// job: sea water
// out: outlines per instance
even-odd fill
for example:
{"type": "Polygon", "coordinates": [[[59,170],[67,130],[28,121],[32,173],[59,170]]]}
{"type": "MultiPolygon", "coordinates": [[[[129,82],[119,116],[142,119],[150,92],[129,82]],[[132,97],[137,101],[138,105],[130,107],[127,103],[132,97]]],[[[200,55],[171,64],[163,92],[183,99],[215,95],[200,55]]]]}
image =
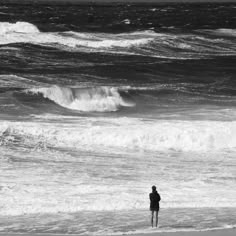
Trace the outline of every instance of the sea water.
{"type": "Polygon", "coordinates": [[[60,233],[88,235],[154,232],[150,227],[149,194],[152,185],[156,185],[161,197],[158,231],[181,231],[231,228],[236,226],[236,161],[236,84],[235,79],[236,45],[235,4],[109,5],[2,5],[0,9],[0,199],[0,232],[60,233]]]}

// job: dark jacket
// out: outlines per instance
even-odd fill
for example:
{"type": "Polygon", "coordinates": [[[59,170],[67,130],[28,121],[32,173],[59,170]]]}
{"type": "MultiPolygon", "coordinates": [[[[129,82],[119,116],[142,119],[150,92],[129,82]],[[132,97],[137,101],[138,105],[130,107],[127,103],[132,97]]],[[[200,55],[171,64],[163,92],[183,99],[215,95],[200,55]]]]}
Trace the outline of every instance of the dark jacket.
{"type": "Polygon", "coordinates": [[[158,192],[156,191],[157,192],[153,192],[149,194],[150,202],[150,210],[153,211],[159,211],[159,202],[161,199],[161,198],[158,192]]]}

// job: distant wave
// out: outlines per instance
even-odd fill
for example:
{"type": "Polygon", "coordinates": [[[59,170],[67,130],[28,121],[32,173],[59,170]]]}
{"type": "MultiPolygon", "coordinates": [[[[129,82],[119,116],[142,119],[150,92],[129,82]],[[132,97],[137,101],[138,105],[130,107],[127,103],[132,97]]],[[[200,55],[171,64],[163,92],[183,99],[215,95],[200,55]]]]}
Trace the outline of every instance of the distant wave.
{"type": "Polygon", "coordinates": [[[132,38],[116,37],[112,37],[112,34],[98,34],[70,32],[58,33],[47,32],[47,33],[40,32],[36,26],[32,24],[25,22],[18,22],[14,24],[6,22],[0,22],[0,29],[1,37],[0,44],[21,43],[44,44],[58,44],[70,47],[84,47],[99,48],[122,47],[129,47],[135,45],[145,44],[151,41],[153,39],[149,37],[142,38],[144,37],[137,38],[134,34],[132,38]]]}
{"type": "Polygon", "coordinates": [[[44,142],[46,146],[81,149],[86,150],[95,149],[99,151],[100,149],[104,152],[106,149],[111,150],[138,150],[161,151],[167,151],[171,150],[180,151],[195,151],[200,152],[232,149],[236,149],[236,122],[208,121],[180,121],[174,120],[170,121],[156,120],[146,120],[130,118],[104,119],[91,119],[87,118],[86,123],[79,121],[70,125],[62,127],[60,123],[56,124],[21,122],[5,122],[0,124],[0,135],[2,143],[6,144],[20,140],[30,146],[34,147],[39,142],[44,142]]]}
{"type": "Polygon", "coordinates": [[[36,26],[27,22],[20,22],[12,23],[4,22],[0,22],[0,34],[7,34],[15,32],[16,33],[38,33],[40,32],[36,26]]]}
{"type": "Polygon", "coordinates": [[[212,34],[216,34],[217,32],[223,36],[227,34],[235,35],[235,30],[231,29],[205,30],[203,31],[199,30],[200,36],[197,30],[190,34],[178,33],[180,34],[166,33],[159,33],[149,30],[117,34],[107,33],[86,33],[69,31],[65,32],[40,32],[38,28],[34,25],[26,22],[18,22],[16,23],[0,22],[0,44],[4,45],[16,43],[28,43],[38,45],[55,47],[61,50],[92,52],[98,52],[118,54],[139,55],[143,56],[173,59],[194,59],[215,56],[221,56],[236,55],[235,43],[227,38],[221,38],[219,42],[219,38],[212,38],[212,34]]]}
{"type": "Polygon", "coordinates": [[[229,29],[225,28],[219,28],[221,29],[211,30],[203,30],[203,32],[207,32],[212,34],[221,35],[236,37],[236,29],[231,29],[227,28],[229,29]]]}
{"type": "Polygon", "coordinates": [[[42,94],[44,98],[47,98],[59,105],[66,108],[74,110],[83,111],[92,111],[103,112],[118,111],[119,107],[126,106],[134,106],[134,104],[130,102],[124,100],[119,93],[117,88],[109,87],[85,88],[72,88],[56,86],[46,88],[36,88],[28,90],[27,91],[34,94],[42,94]]]}
{"type": "Polygon", "coordinates": [[[0,88],[23,88],[21,89],[26,88],[34,86],[38,86],[45,83],[42,83],[35,81],[32,79],[30,79],[19,76],[12,74],[2,74],[4,75],[0,75],[0,88]]]}
{"type": "Polygon", "coordinates": [[[216,32],[223,34],[232,36],[236,36],[236,29],[222,29],[224,28],[216,30],[216,32]]]}

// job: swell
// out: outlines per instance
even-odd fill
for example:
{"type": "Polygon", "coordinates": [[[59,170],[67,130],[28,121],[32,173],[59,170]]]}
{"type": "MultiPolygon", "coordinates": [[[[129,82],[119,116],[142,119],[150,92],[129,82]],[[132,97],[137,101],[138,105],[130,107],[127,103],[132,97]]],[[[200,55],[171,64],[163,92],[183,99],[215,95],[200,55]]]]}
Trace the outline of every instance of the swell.
{"type": "Polygon", "coordinates": [[[213,34],[220,36],[236,37],[236,29],[224,28],[218,28],[220,29],[210,30],[198,30],[201,32],[209,33],[215,35],[213,34]]]}
{"type": "Polygon", "coordinates": [[[159,33],[152,31],[139,31],[128,33],[115,34],[109,33],[86,33],[70,31],[64,32],[40,32],[36,26],[27,22],[18,22],[16,23],[0,22],[0,44],[5,45],[17,43],[27,43],[57,48],[63,50],[89,52],[97,52],[119,54],[137,55],[162,58],[175,59],[193,59],[208,58],[214,56],[231,56],[236,55],[236,50],[234,42],[235,30],[233,29],[224,30],[224,29],[204,31],[195,31],[191,33],[159,33]],[[232,39],[225,37],[224,38],[225,32],[233,37],[232,39]],[[218,32],[216,37],[211,36],[218,32]]]}

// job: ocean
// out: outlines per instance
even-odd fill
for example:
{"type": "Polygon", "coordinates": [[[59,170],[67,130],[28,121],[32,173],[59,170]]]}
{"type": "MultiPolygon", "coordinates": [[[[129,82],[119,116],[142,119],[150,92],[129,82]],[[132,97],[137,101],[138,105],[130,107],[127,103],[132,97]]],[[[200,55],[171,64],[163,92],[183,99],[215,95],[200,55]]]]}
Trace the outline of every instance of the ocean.
{"type": "Polygon", "coordinates": [[[236,4],[166,4],[54,5],[34,5],[0,4],[0,232],[59,233],[85,235],[115,235],[147,232],[194,231],[230,228],[236,227],[236,66],[236,4]],[[152,185],[156,185],[161,197],[158,229],[150,229],[149,195],[152,185]]]}

